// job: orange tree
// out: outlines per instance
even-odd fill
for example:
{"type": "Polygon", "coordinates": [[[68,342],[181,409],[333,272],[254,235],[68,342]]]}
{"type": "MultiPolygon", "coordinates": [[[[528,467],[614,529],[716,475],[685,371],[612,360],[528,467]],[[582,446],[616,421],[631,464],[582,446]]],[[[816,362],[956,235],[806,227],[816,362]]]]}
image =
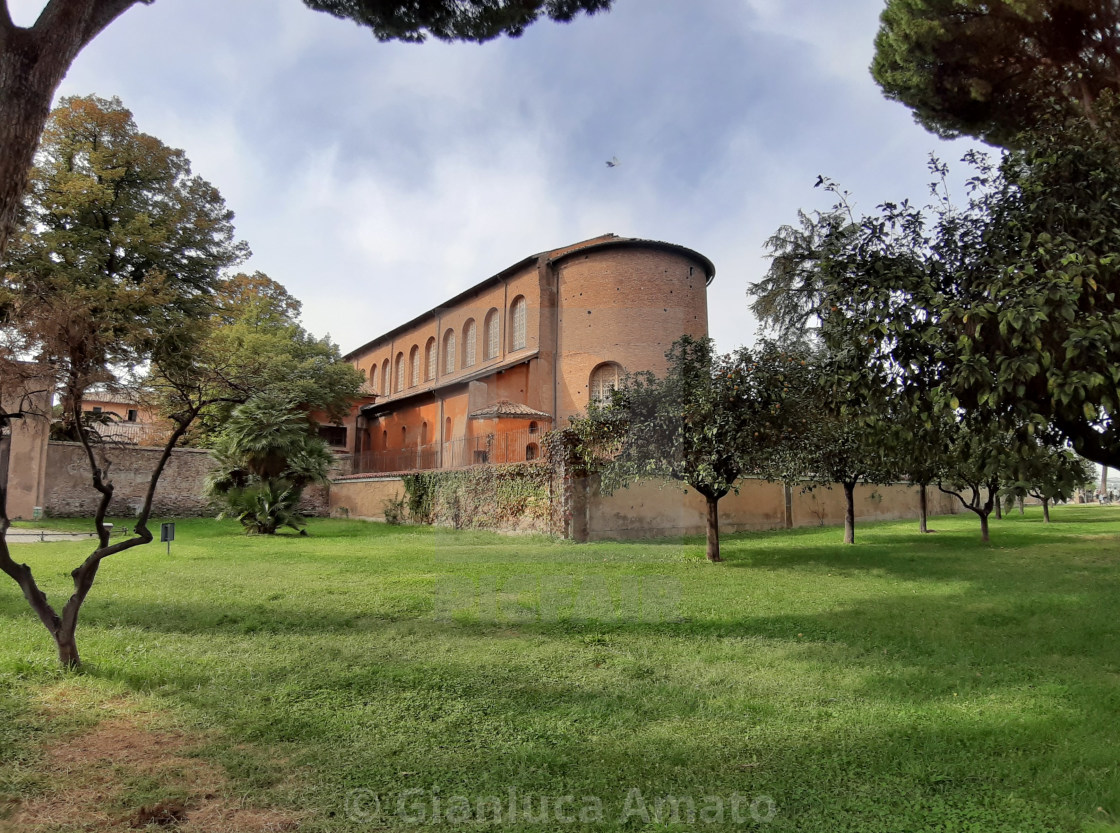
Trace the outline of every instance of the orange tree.
{"type": "Polygon", "coordinates": [[[668,369],[662,377],[646,371],[627,376],[605,405],[592,404],[586,417],[574,421],[575,430],[587,447],[611,449],[599,469],[604,490],[610,491],[634,480],[649,478],[675,480],[696,490],[706,501],[706,554],[709,561],[720,562],[718,505],[746,474],[778,479],[799,455],[791,450],[804,433],[809,420],[796,399],[801,386],[793,382],[804,365],[800,352],[770,344],[752,351],[744,347],[728,354],[717,353],[711,340],[683,336],[666,353],[668,369]]]}

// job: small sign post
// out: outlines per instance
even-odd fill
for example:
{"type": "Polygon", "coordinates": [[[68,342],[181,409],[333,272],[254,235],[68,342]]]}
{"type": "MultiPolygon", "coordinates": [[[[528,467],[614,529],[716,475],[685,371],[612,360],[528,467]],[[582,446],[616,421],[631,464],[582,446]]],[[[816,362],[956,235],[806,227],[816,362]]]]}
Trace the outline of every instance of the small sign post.
{"type": "Polygon", "coordinates": [[[175,525],[172,521],[171,523],[162,523],[161,525],[160,542],[167,542],[167,554],[170,555],[171,543],[175,537],[175,525]]]}

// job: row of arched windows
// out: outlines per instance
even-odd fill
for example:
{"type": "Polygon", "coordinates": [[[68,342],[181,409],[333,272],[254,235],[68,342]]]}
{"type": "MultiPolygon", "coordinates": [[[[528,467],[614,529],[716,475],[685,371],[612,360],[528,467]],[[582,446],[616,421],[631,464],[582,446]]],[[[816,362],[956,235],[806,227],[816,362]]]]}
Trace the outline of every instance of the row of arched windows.
{"type": "MultiPolygon", "coordinates": [[[[424,382],[431,382],[437,377],[440,358],[436,345],[436,338],[428,338],[422,357],[418,344],[412,347],[407,358],[403,352],[397,353],[390,387],[390,361],[386,358],[381,366],[380,387],[378,383],[378,369],[376,365],[370,369],[369,387],[380,394],[401,393],[406,387],[414,387],[424,382]]],[[[443,335],[442,354],[443,372],[447,374],[472,367],[477,363],[477,327],[474,319],[469,319],[463,324],[461,336],[462,356],[457,355],[458,340],[456,331],[449,327],[443,335]]],[[[509,322],[509,348],[511,352],[523,349],[527,346],[527,303],[524,296],[517,296],[510,305],[509,322]]],[[[498,308],[493,308],[485,315],[483,351],[484,361],[489,361],[498,357],[500,350],[501,317],[498,308]]]]}

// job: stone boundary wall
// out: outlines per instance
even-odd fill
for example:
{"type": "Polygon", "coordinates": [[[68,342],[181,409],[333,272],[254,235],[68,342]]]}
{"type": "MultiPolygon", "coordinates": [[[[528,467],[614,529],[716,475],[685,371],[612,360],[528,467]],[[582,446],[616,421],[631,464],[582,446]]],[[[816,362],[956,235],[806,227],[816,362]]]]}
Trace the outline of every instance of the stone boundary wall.
{"type": "MultiPolygon", "coordinates": [[[[44,509],[49,517],[92,517],[101,495],[92,487],[88,461],[81,443],[51,442],[47,444],[44,509]]],[[[213,516],[219,511],[205,494],[205,480],[214,465],[206,449],[175,448],[157,486],[152,511],[152,517],[180,517],[213,516]]],[[[108,515],[119,517],[135,517],[142,503],[149,478],[162,452],[160,448],[132,446],[114,446],[107,449],[107,456],[111,463],[109,473],[115,489],[108,515]]],[[[327,486],[312,486],[305,490],[299,507],[303,513],[312,516],[327,515],[330,494],[327,486]]]]}
{"type": "MultiPolygon", "coordinates": [[[[707,505],[701,496],[675,482],[643,481],[609,495],[601,494],[597,477],[558,478],[553,482],[551,511],[553,532],[577,541],[655,538],[705,534],[707,505]]],[[[741,481],[739,494],[730,493],[720,501],[720,531],[729,532],[843,524],[845,507],[843,490],[840,486],[789,489],[789,515],[787,519],[787,492],[783,484],[749,479],[741,481]]],[[[383,521],[383,501],[407,493],[401,476],[370,476],[333,480],[330,490],[330,516],[383,521]]],[[[861,484],[855,490],[856,521],[893,520],[919,517],[918,488],[903,484],[880,486],[861,484]]],[[[958,500],[931,487],[927,492],[929,516],[957,514],[962,511],[958,500]]],[[[498,527],[501,532],[525,531],[515,523],[498,527]]]]}
{"type": "MultiPolygon", "coordinates": [[[[593,477],[589,482],[586,506],[586,536],[588,540],[626,539],[702,535],[706,529],[706,502],[702,496],[673,482],[639,482],[604,496],[593,477]]],[[[786,490],[782,484],[749,479],[740,482],[740,494],[730,493],[719,502],[719,519],[721,533],[794,527],[843,525],[845,502],[842,486],[816,487],[808,492],[794,486],[790,491],[791,518],[786,518],[786,490]]],[[[855,512],[857,522],[917,518],[919,513],[918,488],[902,484],[879,486],[860,484],[855,489],[855,512]]],[[[957,514],[961,508],[958,500],[933,488],[927,490],[929,516],[957,514]]]]}

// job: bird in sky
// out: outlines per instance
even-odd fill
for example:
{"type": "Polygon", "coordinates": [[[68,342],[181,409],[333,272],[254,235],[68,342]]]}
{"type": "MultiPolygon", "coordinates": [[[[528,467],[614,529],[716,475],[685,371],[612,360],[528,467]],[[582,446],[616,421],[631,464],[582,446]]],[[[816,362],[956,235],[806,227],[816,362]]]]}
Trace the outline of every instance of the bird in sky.
{"type": "Polygon", "coordinates": [[[606,161],[606,166],[610,168],[617,167],[620,163],[619,159],[614,155],[611,159],[606,161]]]}

